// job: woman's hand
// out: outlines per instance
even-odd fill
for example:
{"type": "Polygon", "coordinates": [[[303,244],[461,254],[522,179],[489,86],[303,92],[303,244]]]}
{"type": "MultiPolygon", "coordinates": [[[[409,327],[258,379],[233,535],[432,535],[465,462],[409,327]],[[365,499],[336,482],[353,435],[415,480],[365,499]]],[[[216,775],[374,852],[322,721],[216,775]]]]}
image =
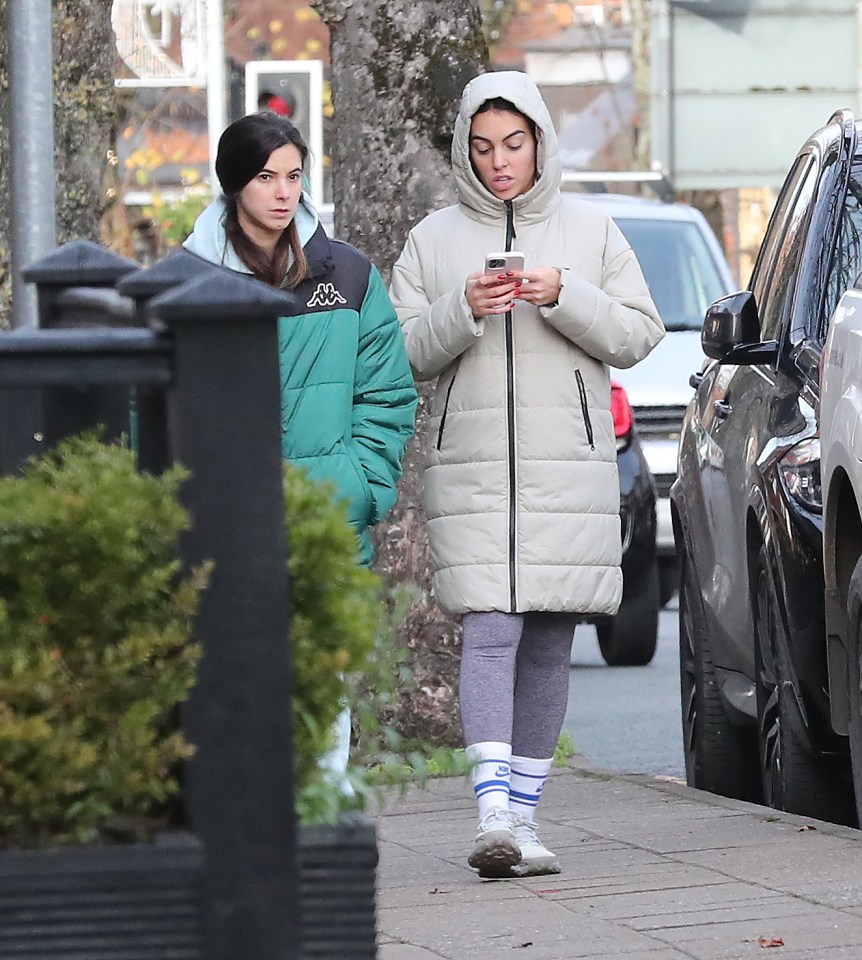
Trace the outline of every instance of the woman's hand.
{"type": "Polygon", "coordinates": [[[469,307],[476,318],[503,314],[512,309],[516,295],[522,283],[511,273],[504,273],[497,275],[491,275],[475,272],[468,276],[465,287],[465,294],[469,307]]]}
{"type": "Polygon", "coordinates": [[[550,267],[540,267],[531,270],[519,271],[513,271],[511,275],[522,283],[516,294],[517,299],[531,303],[537,306],[546,306],[557,302],[561,291],[561,273],[558,268],[550,267]]]}

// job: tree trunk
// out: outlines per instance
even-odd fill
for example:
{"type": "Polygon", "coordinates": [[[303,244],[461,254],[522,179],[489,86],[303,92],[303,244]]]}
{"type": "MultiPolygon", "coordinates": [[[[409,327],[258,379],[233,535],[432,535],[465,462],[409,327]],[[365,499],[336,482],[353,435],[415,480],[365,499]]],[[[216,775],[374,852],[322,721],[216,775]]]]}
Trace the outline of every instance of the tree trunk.
{"type": "MultiPolygon", "coordinates": [[[[467,81],[487,68],[488,56],[477,0],[317,0],[315,7],[330,30],[335,139],[332,152],[336,234],[364,251],[387,278],[411,227],[431,210],[452,202],[454,193],[449,161],[451,135],[460,94],[467,81]]],[[[421,384],[416,434],[408,450],[397,505],[375,532],[376,566],[389,580],[417,585],[419,593],[411,605],[402,635],[412,651],[412,681],[402,690],[391,721],[403,735],[451,745],[462,742],[457,697],[460,633],[457,622],[437,606],[430,589],[431,564],[422,505],[422,477],[431,384],[421,384]]]]}
{"type": "MultiPolygon", "coordinates": [[[[57,236],[58,244],[80,237],[100,241],[100,220],[108,203],[106,177],[113,172],[109,162],[109,151],[114,141],[117,111],[113,77],[116,60],[116,45],[111,23],[112,0],[53,0],[54,130],[57,236]]],[[[10,203],[9,165],[10,161],[9,122],[10,98],[9,92],[7,23],[10,0],[0,0],[0,326],[8,319],[11,298],[10,203]]],[[[37,184],[36,189],[48,189],[53,185],[37,184]]]]}
{"type": "Polygon", "coordinates": [[[634,156],[634,170],[650,170],[652,165],[652,146],[650,97],[651,81],[650,30],[650,14],[648,0],[630,0],[630,8],[632,20],[632,60],[636,109],[634,156]]]}

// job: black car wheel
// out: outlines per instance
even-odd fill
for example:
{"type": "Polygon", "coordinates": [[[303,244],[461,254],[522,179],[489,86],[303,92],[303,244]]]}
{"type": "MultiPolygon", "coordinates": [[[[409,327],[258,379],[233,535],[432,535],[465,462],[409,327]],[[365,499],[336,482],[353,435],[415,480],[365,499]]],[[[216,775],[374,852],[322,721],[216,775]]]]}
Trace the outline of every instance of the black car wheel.
{"type": "Polygon", "coordinates": [[[691,786],[737,799],[759,800],[755,744],[749,732],[731,723],[723,707],[709,647],[709,639],[702,607],[702,595],[690,557],[682,550],[680,556],[679,630],[682,719],[687,784],[691,786]]]}
{"type": "Polygon", "coordinates": [[[643,666],[649,664],[654,656],[657,644],[659,613],[659,580],[657,562],[653,560],[651,569],[644,579],[639,593],[624,595],[618,613],[613,617],[596,625],[600,651],[607,666],[643,666]]]}
{"type": "Polygon", "coordinates": [[[752,600],[754,617],[758,735],[761,777],[764,802],[773,808],[825,820],[843,819],[847,814],[840,809],[843,791],[831,774],[827,761],[811,752],[799,731],[803,718],[795,696],[788,654],[787,638],[765,546],[760,548],[752,580],[752,600]]]}

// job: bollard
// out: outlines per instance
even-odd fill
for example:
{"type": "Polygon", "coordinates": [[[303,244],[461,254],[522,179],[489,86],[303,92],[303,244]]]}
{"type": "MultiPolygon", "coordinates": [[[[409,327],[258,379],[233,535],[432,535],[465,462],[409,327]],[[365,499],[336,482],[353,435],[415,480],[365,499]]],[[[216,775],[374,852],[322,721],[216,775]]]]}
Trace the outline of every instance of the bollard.
{"type": "Polygon", "coordinates": [[[286,530],[282,484],[281,409],[277,317],[295,312],[295,297],[221,268],[159,295],[150,302],[151,315],[168,326],[174,350],[174,380],[168,394],[170,436],[174,459],[192,472],[183,494],[193,525],[180,544],[186,568],[211,560],[215,566],[198,615],[197,630],[204,652],[196,685],[187,706],[185,730],[196,749],[184,776],[190,826],[205,844],[205,955],[208,960],[294,960],[300,951],[291,703],[292,661],[290,649],[286,530]]]}
{"type": "Polygon", "coordinates": [[[132,300],[134,304],[135,325],[145,326],[150,321],[149,300],[155,296],[190,280],[203,273],[217,272],[224,269],[182,248],[178,248],[149,267],[137,269],[124,275],[116,284],[116,289],[119,294],[132,300]]]}
{"type": "MultiPolygon", "coordinates": [[[[116,285],[117,293],[133,302],[133,317],[136,325],[145,326],[150,322],[149,303],[153,297],[185,282],[201,273],[217,271],[221,268],[181,248],[149,267],[138,269],[125,275],[116,285]]],[[[142,386],[137,388],[135,395],[135,417],[132,442],[137,452],[139,469],[151,473],[160,473],[168,466],[170,459],[167,431],[167,408],[164,388],[142,386]]]]}
{"type": "Polygon", "coordinates": [[[139,263],[118,255],[91,241],[80,239],[69,242],[27,267],[23,272],[24,280],[37,284],[39,327],[46,328],[116,325],[129,326],[131,318],[130,309],[113,290],[117,282],[128,273],[139,269],[139,263]],[[92,293],[96,290],[101,290],[101,297],[95,295],[89,304],[79,296],[85,291],[92,293]]]}
{"type": "MultiPolygon", "coordinates": [[[[128,327],[132,324],[132,304],[118,295],[114,286],[119,279],[139,266],[136,262],[116,254],[90,241],[81,239],[64,245],[23,270],[23,279],[36,284],[40,328],[47,329],[116,326],[128,327]]],[[[129,391],[125,388],[97,386],[63,386],[44,388],[41,393],[43,427],[37,432],[42,434],[43,441],[35,452],[51,447],[65,437],[102,425],[107,439],[129,434],[129,391]]],[[[15,398],[20,403],[20,391],[15,398]]]]}

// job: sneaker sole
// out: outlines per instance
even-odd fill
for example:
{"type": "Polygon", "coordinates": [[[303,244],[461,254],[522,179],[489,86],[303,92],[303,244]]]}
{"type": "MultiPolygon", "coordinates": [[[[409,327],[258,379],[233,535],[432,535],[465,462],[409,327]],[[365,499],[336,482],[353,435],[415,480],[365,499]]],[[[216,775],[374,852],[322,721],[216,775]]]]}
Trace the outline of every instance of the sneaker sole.
{"type": "Polygon", "coordinates": [[[479,871],[480,878],[504,878],[510,875],[511,868],[518,864],[521,859],[520,850],[510,837],[503,835],[498,837],[490,836],[475,848],[468,858],[468,864],[479,871]]]}
{"type": "Polygon", "coordinates": [[[510,867],[508,876],[515,878],[520,878],[536,876],[555,875],[561,873],[561,867],[559,863],[556,859],[546,859],[542,860],[522,861],[510,867]]]}

